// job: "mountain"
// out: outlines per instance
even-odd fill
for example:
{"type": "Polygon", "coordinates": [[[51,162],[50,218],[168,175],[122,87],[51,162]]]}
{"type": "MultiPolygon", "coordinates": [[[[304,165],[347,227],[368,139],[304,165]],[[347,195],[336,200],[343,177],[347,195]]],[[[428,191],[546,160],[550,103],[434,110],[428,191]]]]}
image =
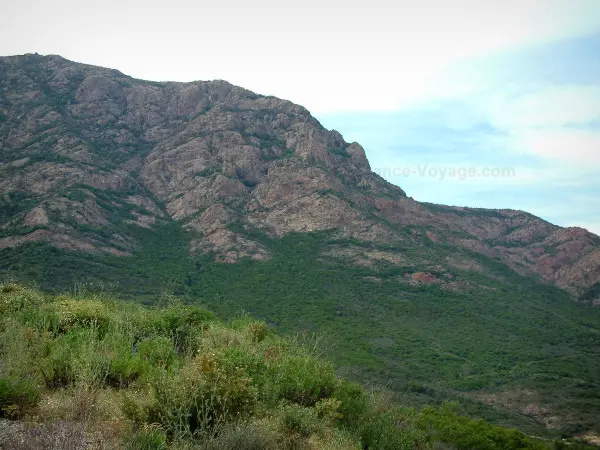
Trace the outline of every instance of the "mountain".
{"type": "MultiPolygon", "coordinates": [[[[128,232],[107,232],[115,215],[140,227],[153,227],[165,217],[181,221],[184,227],[197,233],[190,245],[191,253],[214,251],[218,259],[231,263],[245,257],[256,259],[270,258],[268,250],[258,242],[226,227],[235,221],[244,228],[256,228],[273,237],[288,233],[336,229],[339,235],[381,245],[397,245],[407,241],[420,247],[425,241],[442,242],[496,258],[521,274],[534,274],[574,293],[583,294],[600,279],[600,238],[579,228],[560,228],[521,211],[459,208],[419,203],[406,196],[404,192],[371,172],[364,150],[358,143],[347,144],[338,132],[325,130],[304,108],[276,98],[259,96],[225,82],[157,83],[138,81],[113,70],[73,63],[57,56],[27,55],[0,59],[0,140],[2,180],[0,190],[3,199],[1,248],[14,247],[30,241],[48,241],[60,248],[106,252],[126,256],[135,248],[135,240],[128,232]],[[121,199],[99,199],[113,192],[121,199]],[[412,234],[406,235],[406,227],[412,227],[412,234]]],[[[327,257],[342,255],[360,265],[382,260],[415,262],[398,252],[366,253],[350,247],[341,252],[333,247],[327,257]]],[[[422,262],[475,269],[478,265],[467,258],[436,259],[436,255],[422,255],[422,262]]]]}
{"type": "Polygon", "coordinates": [[[161,289],[188,299],[199,299],[218,312],[249,311],[283,330],[319,330],[337,336],[337,359],[353,377],[390,383],[395,391],[416,403],[458,398],[471,413],[524,427],[578,431],[590,429],[600,408],[588,399],[599,393],[600,313],[592,305],[600,303],[600,237],[579,228],[561,228],[522,211],[482,209],[419,203],[371,171],[364,149],[357,143],[347,143],[338,132],[326,130],[305,108],[284,100],[256,94],[223,81],[181,83],[140,81],[114,70],[71,62],[58,56],[34,55],[0,57],[0,267],[7,277],[38,284],[45,289],[69,289],[88,282],[150,303],[161,289]]]}

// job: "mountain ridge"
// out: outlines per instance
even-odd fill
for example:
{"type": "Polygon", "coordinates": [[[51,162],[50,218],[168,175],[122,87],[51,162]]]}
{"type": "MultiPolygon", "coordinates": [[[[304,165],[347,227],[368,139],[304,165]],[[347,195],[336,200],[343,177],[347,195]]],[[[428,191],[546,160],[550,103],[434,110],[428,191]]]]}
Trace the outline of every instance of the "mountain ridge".
{"type": "Polygon", "coordinates": [[[560,228],[523,211],[467,208],[420,203],[407,196],[403,191],[372,172],[363,148],[357,143],[347,143],[336,130],[326,130],[306,109],[285,100],[258,95],[221,80],[186,82],[148,82],[131,78],[118,71],[69,61],[59,56],[22,55],[1,58],[0,127],[3,181],[0,186],[5,208],[13,196],[33,196],[33,208],[3,219],[4,236],[0,238],[0,248],[13,247],[31,241],[46,240],[59,247],[126,255],[136,246],[126,234],[107,239],[73,230],[79,226],[102,227],[108,223],[106,208],[99,208],[87,186],[104,191],[129,192],[120,209],[139,208],[127,219],[147,228],[159,218],[167,216],[184,222],[184,227],[203,237],[191,242],[191,252],[215,251],[221,261],[233,262],[242,258],[263,259],[269,252],[242,235],[226,229],[227,224],[237,219],[274,237],[293,231],[314,231],[337,228],[342,235],[387,245],[405,240],[391,229],[408,226],[428,228],[412,238],[444,242],[497,258],[519,273],[536,275],[576,295],[585,295],[600,279],[600,238],[580,228],[560,228]],[[34,231],[10,234],[10,227],[34,231]],[[71,200],[62,195],[66,192],[81,199],[71,200]],[[74,216],[77,227],[64,223],[74,216]]]}
{"type": "Polygon", "coordinates": [[[455,207],[419,202],[371,171],[364,149],[357,143],[347,143],[338,132],[327,130],[304,108],[287,101],[258,95],[225,82],[158,83],[133,79],[114,70],[73,63],[60,57],[27,56],[0,58],[0,278],[36,284],[45,291],[76,291],[92,287],[132,300],[153,303],[172,295],[191,303],[201,302],[225,318],[245,310],[283,332],[327,333],[331,338],[340,370],[358,380],[389,385],[402,401],[419,406],[456,399],[467,414],[536,433],[572,435],[595,428],[600,406],[588,399],[598,397],[600,310],[593,307],[600,297],[600,238],[581,229],[563,229],[522,211],[455,207]]]}

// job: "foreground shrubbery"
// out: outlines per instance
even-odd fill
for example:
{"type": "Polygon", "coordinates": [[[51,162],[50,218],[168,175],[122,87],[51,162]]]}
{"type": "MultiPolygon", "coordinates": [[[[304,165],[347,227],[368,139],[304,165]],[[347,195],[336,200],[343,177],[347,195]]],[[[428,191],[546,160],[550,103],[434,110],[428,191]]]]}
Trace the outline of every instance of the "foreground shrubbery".
{"type": "MultiPolygon", "coordinates": [[[[273,335],[264,323],[247,318],[236,319],[227,326],[202,309],[173,302],[161,308],[150,308],[93,296],[78,298],[63,296],[52,297],[17,285],[0,285],[0,417],[24,420],[31,432],[52,423],[83,424],[89,439],[89,447],[137,449],[181,448],[186,449],[411,449],[434,448],[479,449],[542,449],[548,447],[518,432],[459,416],[450,408],[414,410],[391,406],[355,384],[336,376],[332,365],[314,355],[309,346],[273,335]]],[[[15,438],[14,445],[28,440],[15,438]]]]}

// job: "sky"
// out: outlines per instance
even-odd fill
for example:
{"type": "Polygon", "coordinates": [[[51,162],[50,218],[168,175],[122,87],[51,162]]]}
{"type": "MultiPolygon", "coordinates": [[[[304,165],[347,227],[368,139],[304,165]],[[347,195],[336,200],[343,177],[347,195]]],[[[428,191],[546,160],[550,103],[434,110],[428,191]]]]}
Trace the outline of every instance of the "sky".
{"type": "Polygon", "coordinates": [[[339,130],[348,141],[358,141],[364,146],[373,169],[417,200],[463,206],[523,209],[561,226],[581,226],[600,235],[600,0],[506,0],[502,2],[485,0],[355,1],[306,0],[302,2],[221,0],[217,2],[173,0],[167,2],[128,0],[98,2],[21,0],[3,3],[0,33],[0,55],[31,53],[58,54],[72,60],[114,68],[134,77],[159,81],[182,81],[223,79],[262,94],[273,95],[304,105],[327,127],[339,130]]]}

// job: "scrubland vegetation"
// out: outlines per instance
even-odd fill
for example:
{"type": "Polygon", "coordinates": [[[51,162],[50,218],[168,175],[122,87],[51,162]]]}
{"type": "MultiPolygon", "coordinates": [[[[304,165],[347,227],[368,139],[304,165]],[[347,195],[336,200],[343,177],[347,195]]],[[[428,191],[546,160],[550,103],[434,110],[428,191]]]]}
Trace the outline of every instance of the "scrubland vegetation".
{"type": "Polygon", "coordinates": [[[451,403],[437,409],[428,407],[418,410],[394,404],[385,392],[366,388],[337,376],[333,365],[321,358],[319,341],[308,336],[277,337],[263,322],[244,316],[225,324],[208,311],[167,298],[157,307],[147,307],[98,295],[49,295],[13,283],[0,285],[0,446],[13,449],[47,448],[200,449],[499,449],[542,449],[565,445],[535,440],[518,431],[457,415],[451,403]]]}

